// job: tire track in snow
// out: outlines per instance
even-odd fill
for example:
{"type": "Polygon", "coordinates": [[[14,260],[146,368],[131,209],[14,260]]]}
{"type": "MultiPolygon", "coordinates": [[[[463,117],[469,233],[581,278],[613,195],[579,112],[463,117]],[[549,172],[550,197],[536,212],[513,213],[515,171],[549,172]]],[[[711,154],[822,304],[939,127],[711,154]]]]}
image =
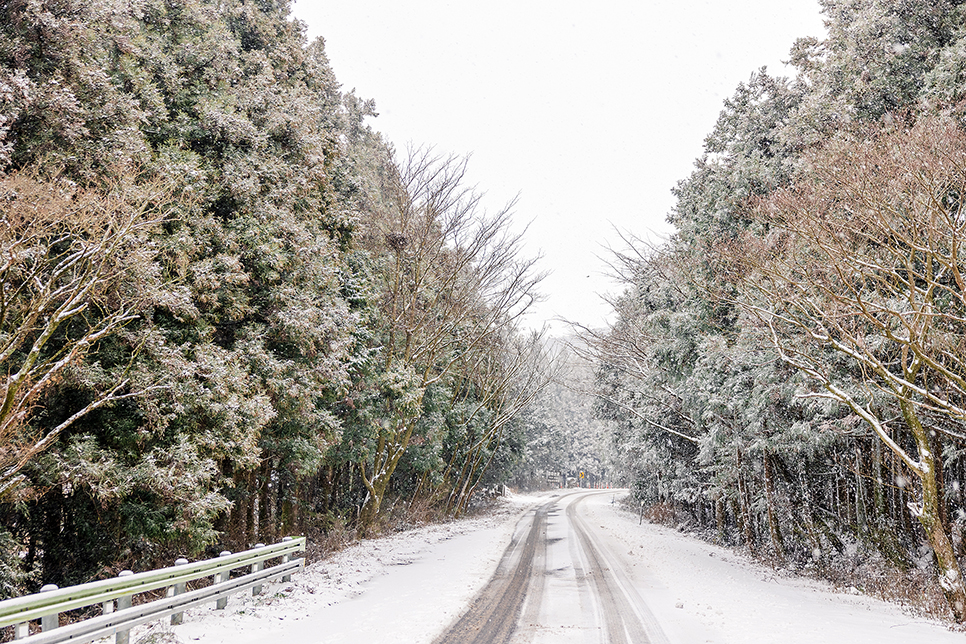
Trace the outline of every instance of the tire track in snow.
{"type": "Polygon", "coordinates": [[[433,644],[505,644],[509,642],[514,630],[529,589],[536,559],[544,559],[536,555],[546,546],[545,529],[547,512],[558,500],[554,500],[540,506],[536,509],[527,535],[521,546],[519,540],[512,542],[503,556],[496,574],[473,601],[468,611],[439,638],[433,644]]]}
{"type": "Polygon", "coordinates": [[[591,495],[587,494],[569,504],[566,510],[567,517],[575,529],[584,555],[590,567],[588,576],[592,579],[599,605],[604,618],[605,634],[604,641],[610,644],[668,644],[668,639],[653,614],[618,566],[613,565],[591,530],[576,512],[577,506],[591,495]]]}
{"type": "Polygon", "coordinates": [[[575,593],[590,595],[597,608],[592,615],[572,615],[578,622],[570,622],[574,627],[587,629],[586,634],[596,631],[603,644],[668,644],[668,640],[656,619],[619,566],[613,564],[613,558],[577,512],[578,505],[595,492],[575,492],[559,497],[538,507],[534,512],[525,538],[515,538],[505,552],[495,575],[473,601],[464,615],[436,640],[433,644],[508,644],[512,641],[530,641],[541,628],[540,619],[544,614],[545,578],[553,572],[547,569],[547,517],[561,501],[572,494],[581,495],[566,506],[565,516],[570,528],[570,562],[574,572],[575,593]]]}

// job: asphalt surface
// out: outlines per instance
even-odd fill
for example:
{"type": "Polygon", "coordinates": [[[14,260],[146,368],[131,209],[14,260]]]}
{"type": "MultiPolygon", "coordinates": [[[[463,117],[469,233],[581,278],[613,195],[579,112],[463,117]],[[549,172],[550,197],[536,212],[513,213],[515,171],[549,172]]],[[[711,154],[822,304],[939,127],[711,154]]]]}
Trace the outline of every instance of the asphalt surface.
{"type": "Polygon", "coordinates": [[[575,490],[548,501],[527,514],[519,523],[493,577],[472,602],[465,612],[434,644],[667,644],[668,640],[655,618],[620,567],[614,564],[618,560],[596,533],[595,526],[582,518],[579,511],[581,503],[593,494],[613,494],[609,491],[575,490]]]}

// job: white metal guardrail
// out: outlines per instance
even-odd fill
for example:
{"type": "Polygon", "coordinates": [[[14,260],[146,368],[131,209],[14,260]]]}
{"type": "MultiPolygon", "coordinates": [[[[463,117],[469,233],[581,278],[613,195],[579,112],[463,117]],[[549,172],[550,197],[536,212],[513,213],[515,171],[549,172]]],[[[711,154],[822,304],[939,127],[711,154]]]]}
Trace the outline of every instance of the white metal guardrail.
{"type": "Polygon", "coordinates": [[[82,644],[114,635],[116,644],[128,644],[129,632],[134,626],[170,617],[172,624],[181,623],[182,612],[186,609],[214,601],[217,608],[224,608],[230,595],[252,588],[254,595],[260,594],[264,581],[280,578],[288,582],[292,572],[304,567],[304,557],[294,558],[293,554],[305,552],[305,537],[288,538],[279,543],[267,546],[259,544],[250,550],[235,554],[224,552],[218,558],[192,563],[180,558],[175,566],[135,574],[125,570],[116,578],[59,589],[55,586],[45,586],[41,592],[0,602],[0,627],[14,626],[14,638],[25,644],[51,644],[63,642],[82,644]],[[102,615],[58,628],[59,613],[100,604],[102,615]],[[132,607],[132,596],[157,589],[166,588],[166,597],[132,607]],[[213,577],[213,585],[186,592],[186,583],[206,577],[213,577]],[[29,622],[40,619],[42,632],[29,635],[29,622]],[[248,567],[250,572],[230,580],[230,571],[248,567]],[[264,569],[265,561],[281,557],[281,563],[264,569]]]}

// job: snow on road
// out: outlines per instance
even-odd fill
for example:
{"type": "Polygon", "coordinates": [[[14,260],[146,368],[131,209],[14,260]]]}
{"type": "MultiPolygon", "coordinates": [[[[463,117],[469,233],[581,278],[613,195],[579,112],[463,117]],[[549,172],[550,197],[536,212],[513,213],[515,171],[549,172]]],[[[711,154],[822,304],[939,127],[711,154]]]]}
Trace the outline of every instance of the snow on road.
{"type": "MultiPolygon", "coordinates": [[[[415,530],[357,544],[315,564],[286,584],[270,584],[261,597],[233,596],[224,612],[205,607],[187,612],[183,626],[154,625],[153,631],[172,631],[181,641],[208,644],[246,644],[429,643],[455,619],[491,576],[523,513],[548,497],[510,497],[497,514],[415,530]]],[[[840,593],[819,582],[781,576],[728,550],[693,539],[661,526],[638,525],[637,518],[613,505],[616,493],[595,495],[580,506],[579,512],[612,557],[618,561],[673,643],[685,644],[708,642],[720,644],[760,643],[859,644],[966,644],[966,635],[949,631],[944,625],[911,615],[902,608],[867,597],[840,593]]],[[[552,593],[542,601],[553,602],[552,593]]]]}

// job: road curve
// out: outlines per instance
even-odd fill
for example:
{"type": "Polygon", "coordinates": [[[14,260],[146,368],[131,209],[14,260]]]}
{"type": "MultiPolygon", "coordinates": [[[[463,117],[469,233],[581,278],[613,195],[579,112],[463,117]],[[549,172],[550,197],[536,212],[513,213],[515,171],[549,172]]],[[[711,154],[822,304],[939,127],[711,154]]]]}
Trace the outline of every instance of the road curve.
{"type": "Polygon", "coordinates": [[[592,495],[611,492],[582,490],[565,493],[537,507],[521,519],[493,577],[471,603],[467,611],[436,640],[433,644],[598,644],[667,644],[668,640],[653,615],[595,531],[578,513],[579,505],[592,495]]]}

